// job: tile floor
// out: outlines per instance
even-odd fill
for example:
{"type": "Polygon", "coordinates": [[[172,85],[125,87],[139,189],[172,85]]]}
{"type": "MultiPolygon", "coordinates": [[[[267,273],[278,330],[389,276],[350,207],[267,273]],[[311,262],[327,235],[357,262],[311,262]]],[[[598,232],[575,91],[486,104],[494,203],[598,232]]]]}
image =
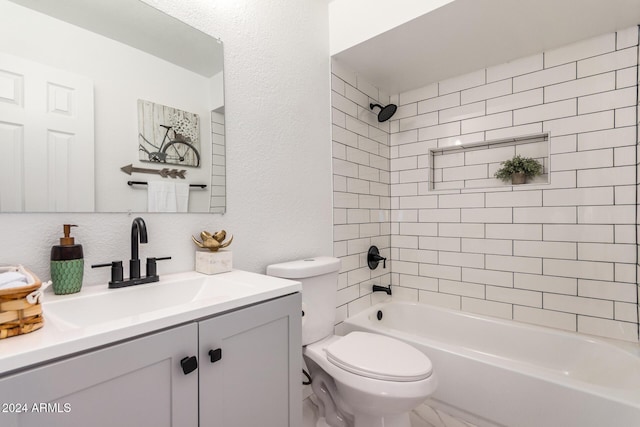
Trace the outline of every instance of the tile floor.
{"type": "MultiPolygon", "coordinates": [[[[411,427],[476,427],[475,425],[455,417],[439,409],[435,409],[433,403],[429,400],[414,410],[411,414],[411,427]]],[[[310,397],[303,402],[303,427],[315,427],[319,416],[317,407],[312,401],[310,397]]]]}

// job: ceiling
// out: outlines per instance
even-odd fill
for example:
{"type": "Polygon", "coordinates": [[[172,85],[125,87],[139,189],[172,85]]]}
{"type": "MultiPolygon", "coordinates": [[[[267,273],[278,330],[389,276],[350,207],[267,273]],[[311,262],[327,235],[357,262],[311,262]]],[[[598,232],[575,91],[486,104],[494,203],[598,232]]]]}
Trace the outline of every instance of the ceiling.
{"type": "Polygon", "coordinates": [[[640,24],[640,0],[456,0],[442,7],[332,56],[368,82],[393,95],[445,79],[531,55],[592,37],[640,24]]]}
{"type": "Polygon", "coordinates": [[[221,42],[214,38],[180,21],[141,1],[129,0],[57,0],[53,1],[33,0],[9,0],[21,5],[137,48],[209,78],[223,70],[221,42]]]}

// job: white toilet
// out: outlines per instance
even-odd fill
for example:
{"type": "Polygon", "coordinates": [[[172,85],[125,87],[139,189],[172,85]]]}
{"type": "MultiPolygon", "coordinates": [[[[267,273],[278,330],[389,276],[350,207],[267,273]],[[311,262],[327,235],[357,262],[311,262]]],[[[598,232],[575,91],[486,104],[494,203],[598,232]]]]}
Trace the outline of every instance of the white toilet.
{"type": "Polygon", "coordinates": [[[321,413],[327,425],[334,427],[410,427],[409,412],[424,401],[435,390],[437,382],[430,360],[421,352],[402,341],[381,335],[363,332],[352,332],[343,337],[334,335],[334,328],[338,275],[341,260],[331,257],[318,257],[267,266],[267,275],[295,280],[302,283],[302,333],[303,355],[311,374],[313,391],[320,400],[321,413]]]}

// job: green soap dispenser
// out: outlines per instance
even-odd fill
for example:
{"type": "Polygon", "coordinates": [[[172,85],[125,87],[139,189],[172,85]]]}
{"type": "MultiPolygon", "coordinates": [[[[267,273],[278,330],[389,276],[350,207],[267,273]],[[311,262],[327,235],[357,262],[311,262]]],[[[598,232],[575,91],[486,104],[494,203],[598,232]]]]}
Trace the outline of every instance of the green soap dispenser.
{"type": "Polygon", "coordinates": [[[64,237],[60,238],[60,245],[54,245],[51,250],[51,261],[50,265],[52,284],[54,293],[59,295],[75,293],[80,291],[82,286],[84,267],[83,250],[81,244],[75,244],[75,239],[70,236],[71,227],[77,227],[76,225],[64,224],[64,237]]]}

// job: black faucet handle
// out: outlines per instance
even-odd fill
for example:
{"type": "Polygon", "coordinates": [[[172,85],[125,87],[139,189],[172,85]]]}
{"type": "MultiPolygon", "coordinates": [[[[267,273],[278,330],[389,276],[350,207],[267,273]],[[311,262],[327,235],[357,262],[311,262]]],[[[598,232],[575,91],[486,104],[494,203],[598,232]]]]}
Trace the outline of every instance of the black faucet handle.
{"type": "Polygon", "coordinates": [[[92,268],[111,267],[111,283],[123,282],[123,265],[122,261],[112,261],[111,263],[97,264],[91,265],[92,268]]]}
{"type": "Polygon", "coordinates": [[[376,269],[380,261],[384,262],[383,263],[383,268],[386,268],[386,258],[381,256],[377,247],[375,246],[371,246],[368,251],[367,256],[367,260],[368,266],[371,270],[376,269]]]}
{"type": "Polygon", "coordinates": [[[172,257],[168,256],[166,257],[148,257],[146,261],[146,276],[149,277],[157,276],[157,261],[168,260],[172,257]]]}
{"type": "Polygon", "coordinates": [[[379,255],[375,255],[372,257],[375,261],[379,262],[382,261],[383,263],[383,269],[386,269],[386,258],[379,255]]]}

